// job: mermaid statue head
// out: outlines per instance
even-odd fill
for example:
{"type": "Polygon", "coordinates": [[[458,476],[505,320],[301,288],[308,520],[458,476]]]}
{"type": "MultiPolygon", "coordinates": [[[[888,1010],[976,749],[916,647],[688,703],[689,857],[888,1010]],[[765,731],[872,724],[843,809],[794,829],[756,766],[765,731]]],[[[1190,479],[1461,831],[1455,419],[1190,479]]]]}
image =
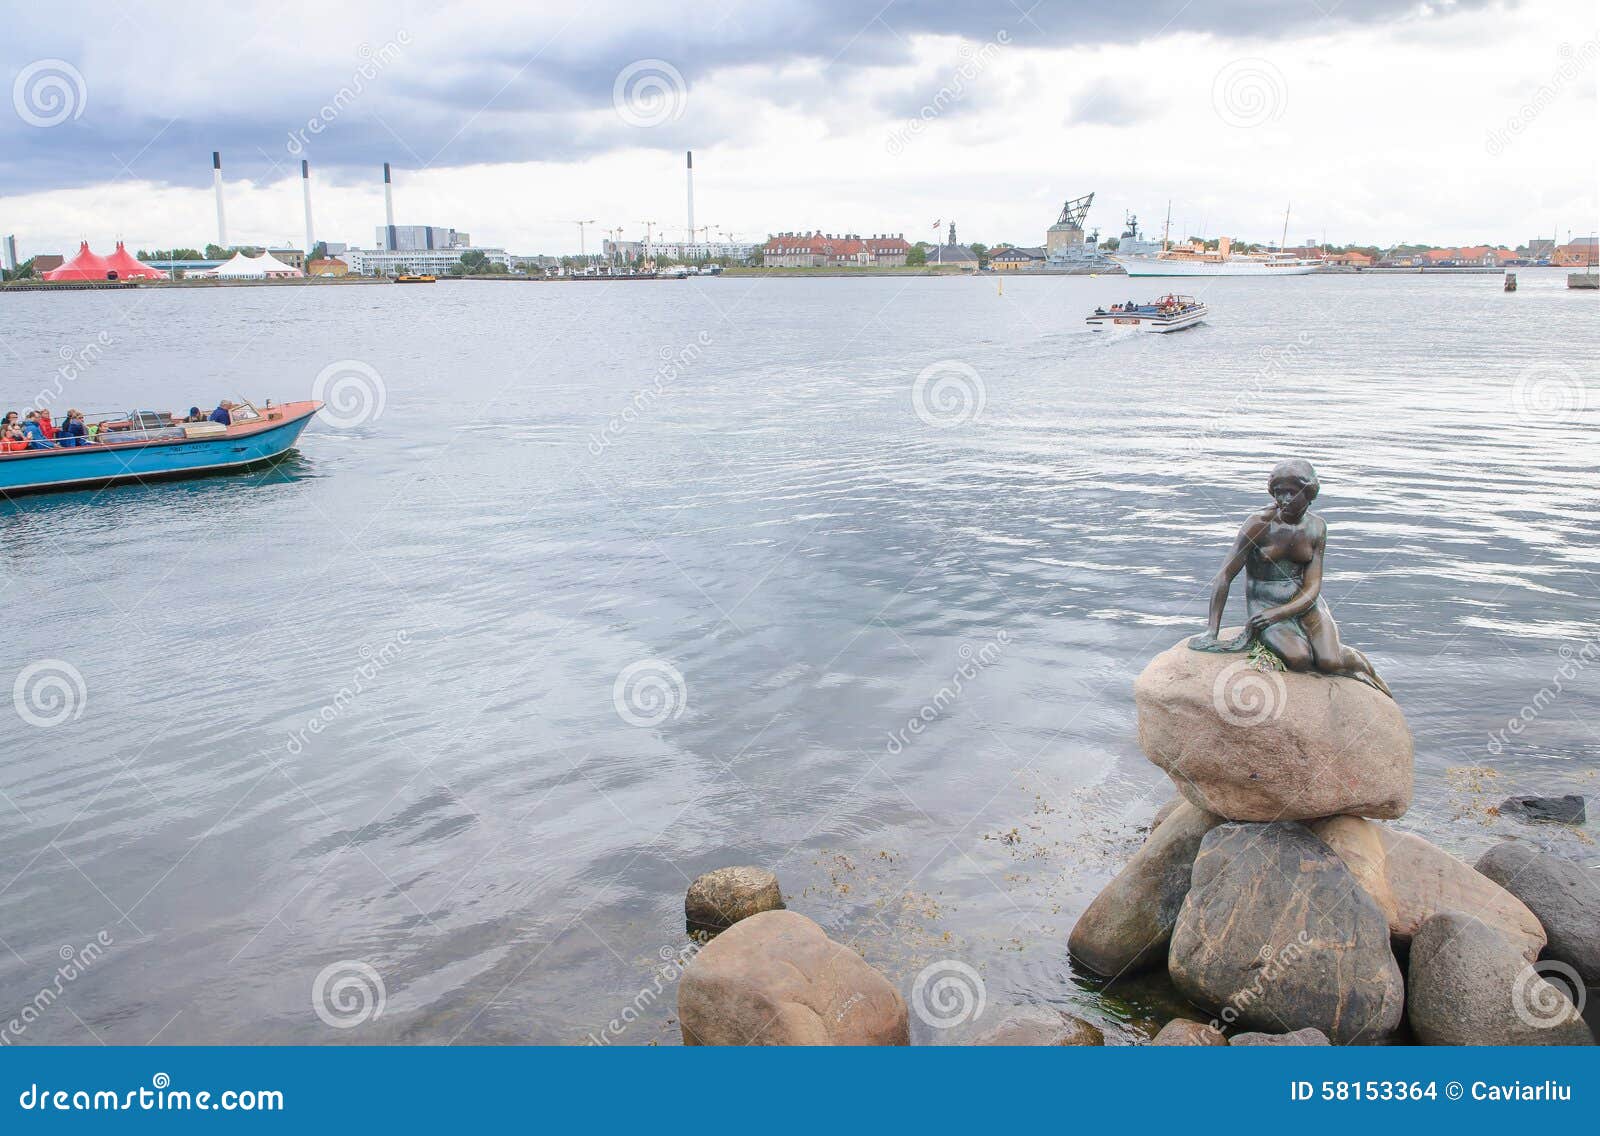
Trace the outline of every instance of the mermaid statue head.
{"type": "Polygon", "coordinates": [[[1285,520],[1295,520],[1308,509],[1320,491],[1320,483],[1313,467],[1309,462],[1299,458],[1284,460],[1274,467],[1269,478],[1268,489],[1285,520]]]}

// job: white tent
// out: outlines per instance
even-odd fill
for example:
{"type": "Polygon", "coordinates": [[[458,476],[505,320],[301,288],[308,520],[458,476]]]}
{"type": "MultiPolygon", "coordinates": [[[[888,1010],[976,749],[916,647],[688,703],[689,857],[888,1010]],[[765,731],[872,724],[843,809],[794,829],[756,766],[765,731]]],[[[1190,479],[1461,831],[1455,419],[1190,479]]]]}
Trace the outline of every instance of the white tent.
{"type": "Polygon", "coordinates": [[[278,260],[268,252],[252,258],[238,251],[229,261],[203,274],[208,277],[240,279],[257,278],[299,277],[305,275],[302,271],[278,260]]]}

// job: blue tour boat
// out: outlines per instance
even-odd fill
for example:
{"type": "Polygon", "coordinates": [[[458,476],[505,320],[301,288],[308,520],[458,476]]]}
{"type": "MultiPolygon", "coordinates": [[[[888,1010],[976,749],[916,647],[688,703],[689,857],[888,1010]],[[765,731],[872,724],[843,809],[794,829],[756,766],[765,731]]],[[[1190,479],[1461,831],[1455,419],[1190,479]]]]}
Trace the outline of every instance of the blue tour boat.
{"type": "Polygon", "coordinates": [[[86,445],[0,453],[0,495],[9,496],[61,489],[83,489],[124,482],[189,477],[211,472],[244,468],[275,459],[294,446],[305,427],[324,403],[312,400],[257,407],[244,401],[232,410],[233,424],[173,421],[171,414],[148,411],[130,412],[125,418],[104,421],[86,445]]]}

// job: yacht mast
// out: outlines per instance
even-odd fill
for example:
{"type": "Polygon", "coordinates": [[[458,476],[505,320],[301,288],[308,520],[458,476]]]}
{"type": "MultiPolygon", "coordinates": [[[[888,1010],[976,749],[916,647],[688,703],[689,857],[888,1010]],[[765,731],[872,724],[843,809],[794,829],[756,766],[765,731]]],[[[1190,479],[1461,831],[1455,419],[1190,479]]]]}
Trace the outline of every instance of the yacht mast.
{"type": "Polygon", "coordinates": [[[1286,241],[1287,233],[1287,229],[1289,222],[1291,203],[1286,204],[1286,210],[1282,236],[1280,240],[1280,254],[1286,255],[1287,249],[1286,241]]]}

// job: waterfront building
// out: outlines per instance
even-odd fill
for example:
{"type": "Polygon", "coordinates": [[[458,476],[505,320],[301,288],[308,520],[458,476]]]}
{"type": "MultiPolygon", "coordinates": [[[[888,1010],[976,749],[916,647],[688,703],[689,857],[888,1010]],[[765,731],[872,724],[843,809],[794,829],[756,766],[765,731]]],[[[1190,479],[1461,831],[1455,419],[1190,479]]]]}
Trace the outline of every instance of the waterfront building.
{"type": "Polygon", "coordinates": [[[835,235],[812,231],[803,233],[789,232],[773,235],[760,248],[763,265],[769,267],[813,268],[818,267],[903,267],[913,247],[900,235],[878,234],[865,239],[855,234],[835,235]]]}
{"type": "Polygon", "coordinates": [[[470,235],[452,228],[426,225],[396,225],[392,226],[377,226],[375,234],[375,248],[385,251],[420,251],[471,247],[470,235]]]}
{"type": "Polygon", "coordinates": [[[643,259],[671,260],[690,263],[718,260],[728,260],[742,263],[752,260],[758,246],[749,241],[695,241],[687,242],[653,241],[647,246],[644,241],[614,241],[608,238],[602,241],[602,259],[609,261],[618,260],[628,264],[643,259]]]}
{"type": "Polygon", "coordinates": [[[462,254],[472,251],[482,253],[489,262],[501,265],[510,271],[511,259],[504,248],[478,247],[454,247],[445,249],[401,250],[367,249],[347,249],[341,258],[348,264],[350,272],[361,275],[395,276],[408,273],[443,275],[459,265],[462,254]]]}
{"type": "Polygon", "coordinates": [[[33,268],[35,275],[42,277],[45,272],[61,267],[66,260],[62,254],[38,254],[33,259],[33,268]]]}
{"type": "Polygon", "coordinates": [[[931,266],[953,267],[975,270],[979,267],[979,258],[969,247],[958,243],[955,224],[952,220],[949,226],[948,242],[927,250],[927,263],[931,266]]]}
{"type": "Polygon", "coordinates": [[[6,235],[0,243],[0,267],[8,272],[16,270],[18,266],[15,235],[6,235]]]}
{"type": "Polygon", "coordinates": [[[1330,252],[1325,255],[1325,260],[1327,264],[1335,266],[1362,268],[1370,267],[1374,262],[1370,255],[1356,250],[1351,250],[1344,252],[1330,252]]]}
{"type": "Polygon", "coordinates": [[[268,248],[267,253],[277,260],[283,263],[304,271],[306,267],[306,255],[305,250],[293,248],[268,248]]]}
{"type": "Polygon", "coordinates": [[[1024,247],[1006,246],[990,252],[988,259],[990,268],[998,272],[1034,271],[1044,268],[1047,258],[1047,247],[1024,247]]]}
{"type": "Polygon", "coordinates": [[[307,274],[311,276],[336,277],[347,275],[350,271],[349,266],[344,260],[329,257],[310,261],[306,268],[307,274]]]}
{"type": "Polygon", "coordinates": [[[1586,267],[1600,264],[1600,247],[1595,236],[1587,236],[1557,247],[1550,258],[1553,264],[1568,267],[1586,267]]]}

